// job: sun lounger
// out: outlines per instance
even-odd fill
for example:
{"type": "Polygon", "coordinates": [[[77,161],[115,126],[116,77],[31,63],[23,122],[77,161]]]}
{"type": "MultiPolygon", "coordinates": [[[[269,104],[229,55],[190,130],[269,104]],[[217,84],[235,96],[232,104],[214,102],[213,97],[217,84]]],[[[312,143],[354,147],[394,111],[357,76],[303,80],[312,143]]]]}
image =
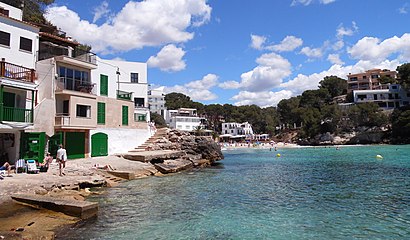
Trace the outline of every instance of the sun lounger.
{"type": "Polygon", "coordinates": [[[23,159],[19,159],[18,161],[17,159],[16,166],[16,173],[21,173],[26,172],[27,168],[26,167],[26,161],[23,159]]]}
{"type": "Polygon", "coordinates": [[[27,173],[39,173],[39,170],[36,165],[36,161],[34,160],[27,160],[27,173]]]}

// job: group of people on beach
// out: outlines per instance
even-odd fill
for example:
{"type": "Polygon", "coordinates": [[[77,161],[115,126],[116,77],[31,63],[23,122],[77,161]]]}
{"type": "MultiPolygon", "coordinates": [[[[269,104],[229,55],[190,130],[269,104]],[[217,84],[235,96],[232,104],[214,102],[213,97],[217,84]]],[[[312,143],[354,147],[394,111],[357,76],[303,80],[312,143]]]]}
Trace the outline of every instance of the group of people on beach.
{"type": "MultiPolygon", "coordinates": [[[[66,165],[67,157],[67,152],[64,148],[62,144],[61,145],[60,143],[58,151],[57,149],[56,161],[59,165],[59,176],[64,176],[65,174],[64,170],[66,165]]],[[[47,151],[45,158],[44,158],[42,163],[38,163],[38,167],[46,172],[53,161],[54,160],[50,153],[48,152],[47,151]]],[[[17,173],[18,169],[15,167],[17,166],[12,165],[8,162],[6,162],[1,166],[0,167],[0,173],[2,172],[3,171],[7,171],[7,175],[5,175],[6,177],[12,177],[11,173],[13,168],[14,168],[17,173]]],[[[4,180],[4,176],[3,174],[0,174],[0,176],[0,180],[4,180]]]]}

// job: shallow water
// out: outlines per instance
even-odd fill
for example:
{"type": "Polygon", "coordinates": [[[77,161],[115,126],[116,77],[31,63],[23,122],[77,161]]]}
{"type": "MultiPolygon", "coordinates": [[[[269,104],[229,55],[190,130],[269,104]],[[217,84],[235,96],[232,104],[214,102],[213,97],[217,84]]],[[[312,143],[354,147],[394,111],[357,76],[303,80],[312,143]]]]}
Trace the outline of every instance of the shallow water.
{"type": "Polygon", "coordinates": [[[100,213],[97,219],[90,221],[58,238],[87,239],[410,239],[410,145],[403,146],[369,146],[333,148],[317,148],[281,149],[276,152],[265,149],[224,151],[225,158],[219,166],[190,172],[186,172],[164,177],[154,177],[128,182],[119,187],[108,189],[106,194],[90,199],[100,203],[100,213]],[[383,160],[375,159],[377,154],[383,155],[383,160]],[[281,158],[274,157],[280,152],[281,158]]]}

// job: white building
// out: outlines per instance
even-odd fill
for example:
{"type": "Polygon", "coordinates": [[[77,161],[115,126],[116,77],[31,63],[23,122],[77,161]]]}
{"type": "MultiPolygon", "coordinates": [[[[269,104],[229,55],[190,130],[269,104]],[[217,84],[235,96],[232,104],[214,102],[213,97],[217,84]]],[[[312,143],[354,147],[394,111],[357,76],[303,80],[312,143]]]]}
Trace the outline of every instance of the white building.
{"type": "Polygon", "coordinates": [[[159,114],[165,119],[166,119],[166,113],[167,109],[165,106],[165,100],[164,87],[157,87],[159,88],[149,89],[148,94],[148,102],[150,111],[159,114]]]}
{"type": "Polygon", "coordinates": [[[378,104],[379,107],[385,110],[397,108],[405,105],[409,105],[410,99],[410,93],[404,89],[398,84],[389,84],[384,87],[386,89],[368,90],[353,90],[354,103],[361,103],[372,102],[378,104]]]}
{"type": "Polygon", "coordinates": [[[148,96],[147,65],[146,63],[112,60],[108,60],[97,58],[98,64],[98,68],[92,72],[94,81],[97,87],[97,92],[101,92],[101,86],[105,86],[104,81],[108,82],[107,88],[108,90],[106,97],[130,100],[134,102],[134,117],[136,121],[143,122],[150,122],[150,117],[148,105],[148,96]]]}
{"type": "Polygon", "coordinates": [[[177,110],[169,110],[167,111],[166,122],[169,126],[172,129],[176,129],[184,131],[188,131],[191,132],[204,127],[203,123],[204,121],[205,120],[197,115],[197,111],[196,109],[186,108],[181,108],[177,110]]]}
{"type": "Polygon", "coordinates": [[[22,10],[0,2],[0,108],[0,157],[1,162],[8,161],[13,164],[20,158],[29,158],[37,160],[40,155],[45,151],[37,148],[41,143],[32,138],[28,137],[26,131],[33,127],[36,94],[37,76],[35,69],[36,54],[38,50],[39,28],[23,21],[22,20],[22,10]]]}
{"type": "Polygon", "coordinates": [[[253,139],[254,134],[253,131],[252,126],[251,124],[247,122],[241,123],[232,122],[230,123],[222,123],[222,135],[219,136],[222,138],[238,138],[249,139],[253,139]]]}
{"type": "Polygon", "coordinates": [[[151,135],[147,123],[150,119],[147,98],[147,67],[146,63],[108,60],[97,58],[98,67],[92,71],[91,75],[93,83],[96,87],[97,100],[99,105],[106,105],[107,118],[104,124],[97,124],[96,129],[91,130],[91,134],[106,134],[108,138],[108,154],[119,153],[126,152],[144,143],[151,135]],[[116,123],[111,122],[115,115],[121,115],[121,111],[111,111],[112,107],[119,108],[112,105],[116,102],[122,104],[122,108],[127,107],[134,114],[130,116],[133,121],[128,123],[129,128],[119,127],[117,126],[124,123],[116,123]],[[111,107],[108,106],[111,101],[111,107]]]}

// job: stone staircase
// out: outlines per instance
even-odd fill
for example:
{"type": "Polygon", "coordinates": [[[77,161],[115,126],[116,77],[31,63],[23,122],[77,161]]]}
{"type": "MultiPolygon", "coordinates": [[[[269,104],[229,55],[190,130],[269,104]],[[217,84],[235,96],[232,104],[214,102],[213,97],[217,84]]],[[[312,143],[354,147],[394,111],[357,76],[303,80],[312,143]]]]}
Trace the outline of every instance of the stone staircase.
{"type": "Polygon", "coordinates": [[[149,138],[146,142],[141,145],[130,151],[128,152],[141,152],[146,151],[148,146],[156,141],[156,140],[164,138],[167,134],[167,128],[160,128],[159,130],[158,128],[154,135],[149,138]]]}

